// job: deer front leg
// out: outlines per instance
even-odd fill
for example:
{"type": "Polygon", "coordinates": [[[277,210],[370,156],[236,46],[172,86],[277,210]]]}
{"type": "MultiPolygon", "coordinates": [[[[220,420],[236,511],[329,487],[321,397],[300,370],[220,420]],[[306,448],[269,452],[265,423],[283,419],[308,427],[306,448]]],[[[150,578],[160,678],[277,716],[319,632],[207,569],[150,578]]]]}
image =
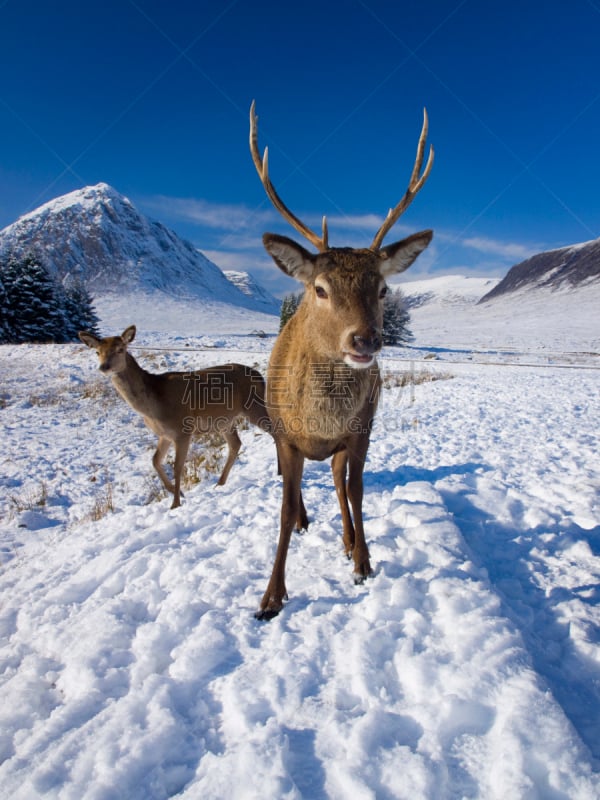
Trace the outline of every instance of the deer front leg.
{"type": "MultiPolygon", "coordinates": [[[[300,489],[299,508],[299,512],[295,527],[297,531],[307,530],[309,526],[309,521],[306,509],[305,507],[301,490],[300,489]]],[[[279,455],[277,455],[277,468],[278,466],[277,474],[281,475],[282,473],[279,455]]]]}
{"type": "Polygon", "coordinates": [[[269,584],[261,602],[259,611],[255,615],[256,619],[269,620],[278,614],[283,607],[283,601],[288,598],[285,583],[285,568],[287,553],[292,532],[300,512],[301,492],[301,482],[304,458],[299,451],[288,445],[278,445],[279,461],[283,478],[283,491],[280,534],[275,560],[269,584]]]}
{"type": "Polygon", "coordinates": [[[171,440],[164,436],[160,436],[158,442],[157,448],[153,456],[152,462],[154,467],[167,491],[174,494],[175,490],[175,487],[168,477],[164,469],[163,464],[168,451],[171,444],[171,440]]]}
{"type": "Polygon", "coordinates": [[[348,457],[347,451],[344,450],[334,454],[331,464],[332,473],[342,517],[344,550],[347,557],[351,558],[355,543],[355,531],[349,509],[347,491],[346,481],[348,457]]]}
{"type": "Polygon", "coordinates": [[[178,438],[175,443],[174,481],[174,498],[171,507],[173,509],[181,506],[181,480],[183,469],[187,455],[191,437],[187,435],[178,438]]]}
{"type": "Polygon", "coordinates": [[[362,509],[363,493],[363,475],[364,465],[368,443],[368,438],[365,447],[361,441],[355,448],[350,448],[348,453],[349,471],[347,490],[351,505],[354,519],[355,539],[352,554],[354,562],[354,582],[359,584],[372,574],[369,558],[369,553],[364,533],[362,509]]]}

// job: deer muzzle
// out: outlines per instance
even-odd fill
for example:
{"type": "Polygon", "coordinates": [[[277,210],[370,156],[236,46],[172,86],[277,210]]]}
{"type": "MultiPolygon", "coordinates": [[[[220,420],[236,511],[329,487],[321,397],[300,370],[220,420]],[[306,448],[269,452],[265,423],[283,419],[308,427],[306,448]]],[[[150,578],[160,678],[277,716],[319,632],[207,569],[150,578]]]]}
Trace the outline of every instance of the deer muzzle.
{"type": "Polygon", "coordinates": [[[367,331],[353,334],[349,337],[349,344],[351,345],[344,350],[344,360],[346,364],[354,368],[360,369],[369,367],[374,362],[376,354],[381,350],[382,344],[382,338],[380,332],[373,327],[367,331]]]}

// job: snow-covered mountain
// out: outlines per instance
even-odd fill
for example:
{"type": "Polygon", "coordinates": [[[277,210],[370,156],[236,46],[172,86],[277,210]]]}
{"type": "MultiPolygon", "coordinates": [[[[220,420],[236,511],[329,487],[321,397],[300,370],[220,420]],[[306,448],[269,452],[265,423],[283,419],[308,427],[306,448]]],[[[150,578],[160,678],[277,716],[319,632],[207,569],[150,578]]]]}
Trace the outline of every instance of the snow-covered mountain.
{"type": "Polygon", "coordinates": [[[78,275],[96,298],[107,294],[130,295],[138,291],[154,297],[154,303],[161,295],[231,304],[245,308],[266,311],[264,303],[257,304],[252,296],[239,290],[215,264],[202,255],[192,244],[179,238],[173,231],[141,214],[130,201],[104,182],[59,197],[24,216],[0,232],[0,253],[20,255],[33,252],[59,280],[70,274],[78,275]]]}
{"type": "Polygon", "coordinates": [[[255,278],[247,272],[231,270],[223,270],[225,276],[244,294],[254,300],[258,307],[268,313],[274,313],[278,314],[281,306],[281,301],[276,298],[257,282],[255,278]]]}
{"type": "Polygon", "coordinates": [[[540,253],[513,266],[502,280],[482,298],[480,302],[485,303],[501,296],[525,290],[539,289],[552,290],[582,287],[600,283],[600,238],[594,240],[540,253]]]}

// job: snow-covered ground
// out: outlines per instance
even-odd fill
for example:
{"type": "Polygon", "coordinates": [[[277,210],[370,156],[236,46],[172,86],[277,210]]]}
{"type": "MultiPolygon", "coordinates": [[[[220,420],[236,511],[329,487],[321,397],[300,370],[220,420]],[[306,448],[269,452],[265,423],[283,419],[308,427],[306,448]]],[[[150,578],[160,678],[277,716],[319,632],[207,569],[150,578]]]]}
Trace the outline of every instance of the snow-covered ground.
{"type": "MultiPolygon", "coordinates": [[[[364,586],[355,586],[341,546],[341,522],[327,463],[307,463],[303,488],[311,523],[308,533],[294,535],[287,564],[289,601],[280,616],[265,624],[253,618],[270,573],[277,539],[280,492],[272,440],[256,428],[242,431],[243,449],[224,488],[212,473],[188,487],[183,507],[171,512],[150,464],[155,438],[97,370],[95,355],[81,345],[0,347],[0,424],[4,443],[0,479],[0,797],[4,800],[158,800],[162,798],[356,800],[479,798],[483,800],[591,800],[600,796],[600,464],[598,442],[600,376],[592,356],[569,357],[570,369],[528,353],[528,338],[513,341],[521,360],[500,352],[486,358],[479,352],[498,342],[483,322],[473,330],[463,303],[441,304],[428,324],[425,307],[413,310],[414,347],[387,350],[380,362],[388,376],[365,474],[365,524],[375,575],[364,586]],[[399,388],[394,377],[402,369],[442,379],[399,388]],[[472,331],[470,354],[460,336],[430,340],[440,324],[457,333],[472,331]]],[[[114,334],[131,322],[138,326],[136,357],[155,371],[236,361],[265,368],[278,320],[190,309],[170,315],[167,335],[159,308],[144,318],[141,305],[103,310],[103,330],[114,334]]],[[[585,351],[598,333],[595,316],[588,316],[585,335],[564,322],[561,352],[585,351]]]]}
{"type": "Polygon", "coordinates": [[[445,276],[421,281],[404,281],[399,285],[406,297],[423,304],[411,308],[411,329],[420,345],[439,349],[474,350],[490,349],[501,350],[507,357],[514,351],[547,357],[571,351],[595,352],[597,361],[600,350],[600,281],[573,289],[526,289],[502,296],[490,302],[477,304],[478,300],[486,294],[499,282],[495,279],[467,278],[460,276],[445,276]]]}

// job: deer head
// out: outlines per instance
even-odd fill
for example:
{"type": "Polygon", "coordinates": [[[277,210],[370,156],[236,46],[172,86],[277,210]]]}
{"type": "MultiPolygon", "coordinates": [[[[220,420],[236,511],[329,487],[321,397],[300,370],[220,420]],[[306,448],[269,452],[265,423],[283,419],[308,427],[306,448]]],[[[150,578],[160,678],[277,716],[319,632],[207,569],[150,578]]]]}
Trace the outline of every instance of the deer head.
{"type": "Polygon", "coordinates": [[[433,231],[425,230],[382,248],[383,239],[423,186],[432,168],[434,153],[431,146],[425,168],[421,174],[428,127],[426,111],[418,144],[415,162],[407,190],[397,206],[389,212],[368,249],[329,247],[327,222],[324,216],[321,237],[312,231],[287,208],[275,190],[268,173],[268,148],[260,157],[257,134],[257,118],[253,101],[250,111],[250,148],[254,164],[267,194],[275,207],[289,223],[320,252],[313,254],[289,238],[271,233],[263,234],[264,246],[279,268],[305,285],[304,300],[296,313],[305,317],[304,331],[314,342],[320,355],[358,369],[370,367],[382,345],[383,299],[387,290],[386,277],[405,271],[432,240],[433,231]]]}
{"type": "Polygon", "coordinates": [[[121,335],[112,337],[100,338],[89,332],[81,332],[78,334],[81,341],[87,346],[96,350],[99,360],[99,369],[106,373],[116,374],[124,371],[127,367],[126,356],[127,358],[127,347],[135,337],[136,331],[136,327],[133,325],[125,329],[121,335]]]}

